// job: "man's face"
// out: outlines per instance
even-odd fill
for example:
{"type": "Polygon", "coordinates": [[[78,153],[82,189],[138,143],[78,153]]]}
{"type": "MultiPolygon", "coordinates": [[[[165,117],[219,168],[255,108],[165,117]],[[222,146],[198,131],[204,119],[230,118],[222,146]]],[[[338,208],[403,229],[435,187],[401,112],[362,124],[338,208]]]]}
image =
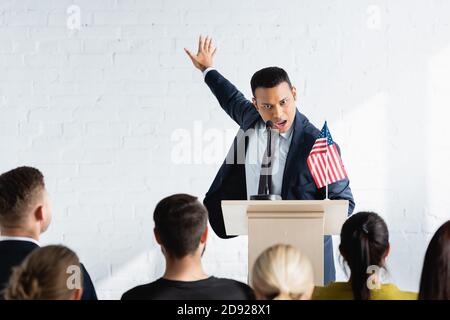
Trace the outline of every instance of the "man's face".
{"type": "Polygon", "coordinates": [[[255,91],[255,96],[253,99],[253,103],[255,107],[264,121],[265,122],[271,120],[274,124],[274,129],[278,129],[280,133],[284,133],[292,126],[296,112],[295,99],[296,101],[296,87],[291,88],[287,82],[283,82],[272,88],[268,88],[258,87],[255,91]]]}

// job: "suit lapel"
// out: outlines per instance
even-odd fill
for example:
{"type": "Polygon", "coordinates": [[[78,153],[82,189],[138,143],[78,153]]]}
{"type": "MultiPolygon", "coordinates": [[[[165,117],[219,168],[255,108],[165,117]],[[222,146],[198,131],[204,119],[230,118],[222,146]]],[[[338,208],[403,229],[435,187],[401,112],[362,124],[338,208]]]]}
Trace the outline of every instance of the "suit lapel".
{"type": "Polygon", "coordinates": [[[287,157],[284,171],[283,175],[282,188],[282,198],[287,201],[287,196],[289,188],[289,183],[292,179],[296,177],[300,166],[299,163],[300,159],[299,155],[300,155],[304,152],[304,148],[303,121],[303,117],[301,113],[296,109],[296,115],[294,121],[294,128],[293,135],[289,149],[287,157]]]}
{"type": "Polygon", "coordinates": [[[257,122],[261,118],[257,112],[255,116],[251,117],[244,122],[236,135],[228,153],[225,159],[224,163],[222,167],[222,176],[224,179],[230,174],[230,170],[233,168],[237,169],[242,167],[243,177],[245,182],[245,157],[247,150],[247,146],[248,144],[245,138],[247,130],[254,128],[257,122]]]}

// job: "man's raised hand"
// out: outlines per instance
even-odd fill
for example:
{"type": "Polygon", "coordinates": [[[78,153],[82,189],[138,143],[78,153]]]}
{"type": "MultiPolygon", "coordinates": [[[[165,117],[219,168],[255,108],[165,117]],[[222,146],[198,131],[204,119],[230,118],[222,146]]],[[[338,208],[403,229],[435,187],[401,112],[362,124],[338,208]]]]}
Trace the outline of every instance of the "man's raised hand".
{"type": "Polygon", "coordinates": [[[187,53],[195,67],[202,71],[213,65],[213,59],[217,49],[213,46],[212,42],[212,38],[207,36],[204,40],[201,35],[199,36],[198,51],[196,55],[186,48],[184,48],[185,52],[187,53]]]}

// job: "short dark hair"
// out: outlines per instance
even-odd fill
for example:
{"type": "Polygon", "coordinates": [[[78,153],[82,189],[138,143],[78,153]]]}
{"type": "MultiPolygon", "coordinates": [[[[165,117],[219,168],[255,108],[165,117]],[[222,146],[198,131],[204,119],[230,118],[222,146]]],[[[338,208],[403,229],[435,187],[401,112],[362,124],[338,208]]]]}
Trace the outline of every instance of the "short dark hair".
{"type": "Polygon", "coordinates": [[[250,82],[253,95],[255,95],[255,90],[260,87],[267,88],[272,88],[284,82],[288,83],[289,87],[292,88],[291,82],[287,73],[284,69],[277,67],[266,67],[254,73],[252,77],[250,82]]]}
{"type": "Polygon", "coordinates": [[[0,175],[0,225],[8,227],[20,225],[20,224],[26,217],[25,215],[30,204],[32,204],[38,194],[45,188],[44,177],[42,173],[38,169],[24,166],[9,171],[0,175]]]}
{"type": "Polygon", "coordinates": [[[369,266],[374,265],[384,268],[384,258],[389,246],[389,234],[387,226],[384,220],[377,214],[373,212],[358,212],[347,219],[342,228],[340,237],[341,241],[339,248],[350,269],[351,273],[350,277],[353,294],[355,300],[370,300],[370,291],[367,285],[367,281],[368,277],[367,270],[369,266]]]}
{"type": "Polygon", "coordinates": [[[420,281],[419,300],[450,300],[450,219],[440,227],[436,232],[430,242],[426,252],[420,281]]]}
{"type": "Polygon", "coordinates": [[[161,243],[169,255],[179,258],[183,258],[187,255],[195,252],[199,245],[201,237],[207,226],[208,216],[207,209],[198,201],[197,197],[186,194],[175,194],[161,200],[157,205],[154,212],[154,216],[155,228],[159,235],[161,243]]]}

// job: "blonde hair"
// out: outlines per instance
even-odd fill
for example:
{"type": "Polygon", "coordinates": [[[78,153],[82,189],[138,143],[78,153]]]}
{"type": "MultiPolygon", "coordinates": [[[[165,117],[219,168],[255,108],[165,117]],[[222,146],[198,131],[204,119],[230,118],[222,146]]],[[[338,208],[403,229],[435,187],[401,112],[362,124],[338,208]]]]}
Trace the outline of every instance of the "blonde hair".
{"type": "Polygon", "coordinates": [[[252,278],[252,285],[255,291],[259,293],[267,299],[282,300],[298,300],[304,295],[310,292],[314,286],[314,282],[313,269],[310,261],[307,257],[294,247],[290,245],[279,244],[268,248],[258,257],[253,267],[252,278]]]}
{"type": "Polygon", "coordinates": [[[78,257],[73,251],[66,247],[58,245],[53,245],[40,248],[35,250],[18,266],[14,268],[7,287],[4,292],[4,296],[6,300],[67,300],[72,298],[75,290],[81,288],[69,288],[69,277],[71,277],[71,268],[78,267],[79,275],[79,283],[82,284],[82,274],[78,257]]]}

